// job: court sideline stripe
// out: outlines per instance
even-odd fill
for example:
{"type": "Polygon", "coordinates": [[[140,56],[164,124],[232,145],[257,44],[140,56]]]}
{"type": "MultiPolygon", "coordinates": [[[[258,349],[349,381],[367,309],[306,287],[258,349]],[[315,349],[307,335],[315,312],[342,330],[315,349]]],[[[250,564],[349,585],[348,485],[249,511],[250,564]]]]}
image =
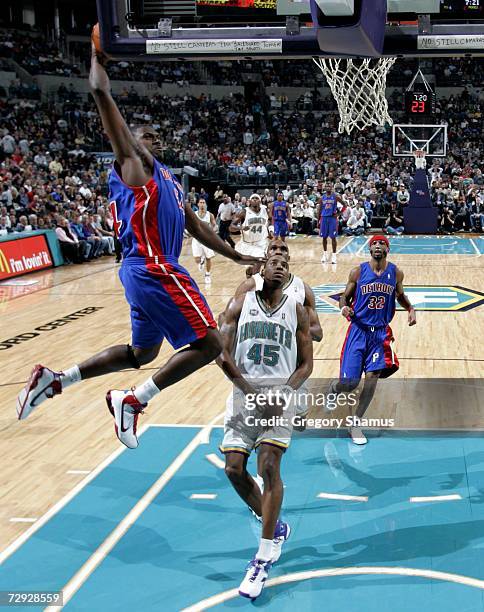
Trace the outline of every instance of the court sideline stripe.
{"type": "Polygon", "coordinates": [[[359,255],[364,248],[366,247],[369,242],[371,238],[371,236],[367,238],[365,242],[354,254],[355,255],[359,255]]]}
{"type": "Polygon", "coordinates": [[[468,239],[475,250],[478,256],[481,256],[481,253],[477,246],[472,238],[468,239]]]}
{"type": "MultiPolygon", "coordinates": [[[[55,504],[43,515],[27,530],[16,539],[0,553],[0,566],[9,557],[36,532],[42,527],[66,505],[88,484],[98,475],[113,461],[123,452],[126,450],[126,446],[121,446],[112,453],[91,472],[90,474],[80,481],[77,485],[55,504]]],[[[139,435],[143,434],[150,425],[146,423],[139,431],[139,435]]]]}
{"type": "MultiPolygon", "coordinates": [[[[367,567],[361,567],[349,567],[320,570],[311,570],[289,574],[270,579],[265,584],[266,589],[274,586],[319,578],[350,575],[393,575],[426,578],[461,584],[484,590],[484,581],[462,575],[431,570],[401,567],[387,567],[383,566],[367,567]]],[[[236,588],[218,594],[200,601],[182,610],[181,612],[201,612],[240,596],[236,588]]]]}
{"type": "Polygon", "coordinates": [[[45,612],[53,612],[59,610],[68,603],[80,588],[137,520],[146,509],[154,500],[182,466],[204,440],[215,424],[225,414],[225,410],[211,420],[209,424],[196,434],[191,441],[158,479],[135,505],[125,517],[69,581],[65,586],[60,589],[63,593],[63,606],[49,606],[45,608],[45,612]]]}
{"type": "MultiPolygon", "coordinates": [[[[355,236],[351,237],[350,237],[348,241],[336,251],[336,254],[338,254],[350,244],[355,238],[355,236]]],[[[292,265],[293,265],[292,261],[291,264],[292,265]]]]}

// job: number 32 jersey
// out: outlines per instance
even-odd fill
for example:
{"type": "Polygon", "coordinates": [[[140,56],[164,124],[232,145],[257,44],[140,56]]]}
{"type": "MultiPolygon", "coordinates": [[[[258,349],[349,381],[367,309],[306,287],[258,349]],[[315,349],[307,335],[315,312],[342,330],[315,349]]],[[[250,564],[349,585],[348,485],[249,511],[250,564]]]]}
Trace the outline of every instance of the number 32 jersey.
{"type": "Polygon", "coordinates": [[[273,309],[269,311],[263,302],[258,291],[251,291],[246,294],[238,324],[235,352],[235,361],[242,374],[254,379],[265,378],[282,379],[287,380],[297,368],[297,343],[296,339],[297,323],[296,300],[291,296],[283,295],[281,302],[273,309]]]}
{"type": "Polygon", "coordinates": [[[357,284],[354,301],[352,307],[355,313],[351,320],[355,323],[367,327],[380,327],[387,326],[394,316],[395,310],[396,268],[395,264],[387,263],[387,267],[383,273],[379,275],[375,274],[368,261],[360,265],[360,275],[357,284]]]}

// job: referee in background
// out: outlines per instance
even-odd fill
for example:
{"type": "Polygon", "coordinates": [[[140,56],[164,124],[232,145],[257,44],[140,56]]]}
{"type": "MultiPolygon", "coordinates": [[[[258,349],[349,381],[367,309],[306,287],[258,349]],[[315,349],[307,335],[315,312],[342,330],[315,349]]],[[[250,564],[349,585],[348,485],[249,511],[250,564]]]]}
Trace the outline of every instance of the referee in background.
{"type": "Polygon", "coordinates": [[[230,235],[229,228],[232,222],[235,212],[235,207],[228,195],[224,194],[223,200],[218,209],[219,225],[219,237],[226,242],[233,248],[236,246],[230,235]]]}

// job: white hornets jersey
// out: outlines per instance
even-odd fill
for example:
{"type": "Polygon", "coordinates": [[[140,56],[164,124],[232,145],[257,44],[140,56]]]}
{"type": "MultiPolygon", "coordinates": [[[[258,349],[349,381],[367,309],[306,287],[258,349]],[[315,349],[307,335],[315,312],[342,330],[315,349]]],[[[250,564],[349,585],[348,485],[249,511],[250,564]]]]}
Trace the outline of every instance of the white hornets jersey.
{"type": "Polygon", "coordinates": [[[258,243],[267,239],[268,235],[268,218],[267,209],[261,207],[260,211],[256,213],[248,207],[245,210],[245,221],[243,222],[243,226],[248,226],[248,229],[242,232],[242,238],[244,242],[251,243],[258,243]]]}
{"type": "Polygon", "coordinates": [[[285,382],[297,368],[297,343],[296,339],[297,323],[296,301],[291,296],[283,295],[282,301],[270,312],[257,291],[249,291],[245,296],[241,314],[239,319],[235,349],[235,361],[242,374],[254,379],[263,378],[281,379],[285,382]]]}
{"type": "MultiPolygon", "coordinates": [[[[284,284],[283,289],[283,293],[294,298],[299,304],[304,305],[305,299],[305,292],[304,281],[300,277],[290,274],[288,281],[284,284]]],[[[263,284],[263,278],[260,274],[256,274],[252,276],[255,282],[255,290],[258,291],[262,290],[263,284]]]]}
{"type": "Polygon", "coordinates": [[[198,210],[196,214],[200,221],[203,222],[210,224],[211,222],[210,212],[207,210],[202,218],[200,215],[198,210]]]}

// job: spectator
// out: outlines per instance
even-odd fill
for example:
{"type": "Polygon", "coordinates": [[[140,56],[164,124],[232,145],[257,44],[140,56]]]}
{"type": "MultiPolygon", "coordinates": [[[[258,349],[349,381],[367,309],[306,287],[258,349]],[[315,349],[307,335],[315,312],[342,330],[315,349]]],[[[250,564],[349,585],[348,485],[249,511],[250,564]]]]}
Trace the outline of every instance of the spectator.
{"type": "Polygon", "coordinates": [[[365,214],[363,208],[361,208],[359,204],[353,208],[347,221],[346,226],[343,231],[344,235],[351,236],[358,236],[364,234],[365,220],[365,214]]]}
{"type": "Polygon", "coordinates": [[[454,217],[452,212],[448,206],[445,206],[443,209],[440,221],[440,232],[446,234],[450,234],[454,232],[454,217]]]}
{"type": "Polygon", "coordinates": [[[75,233],[71,231],[68,220],[64,217],[61,217],[55,231],[60,245],[62,254],[67,263],[82,263],[83,259],[81,252],[79,241],[75,233]]]}
{"type": "Polygon", "coordinates": [[[393,235],[399,235],[403,233],[404,229],[403,223],[403,219],[400,217],[395,203],[392,203],[391,208],[389,215],[386,220],[385,224],[385,228],[388,234],[393,235]]]}

